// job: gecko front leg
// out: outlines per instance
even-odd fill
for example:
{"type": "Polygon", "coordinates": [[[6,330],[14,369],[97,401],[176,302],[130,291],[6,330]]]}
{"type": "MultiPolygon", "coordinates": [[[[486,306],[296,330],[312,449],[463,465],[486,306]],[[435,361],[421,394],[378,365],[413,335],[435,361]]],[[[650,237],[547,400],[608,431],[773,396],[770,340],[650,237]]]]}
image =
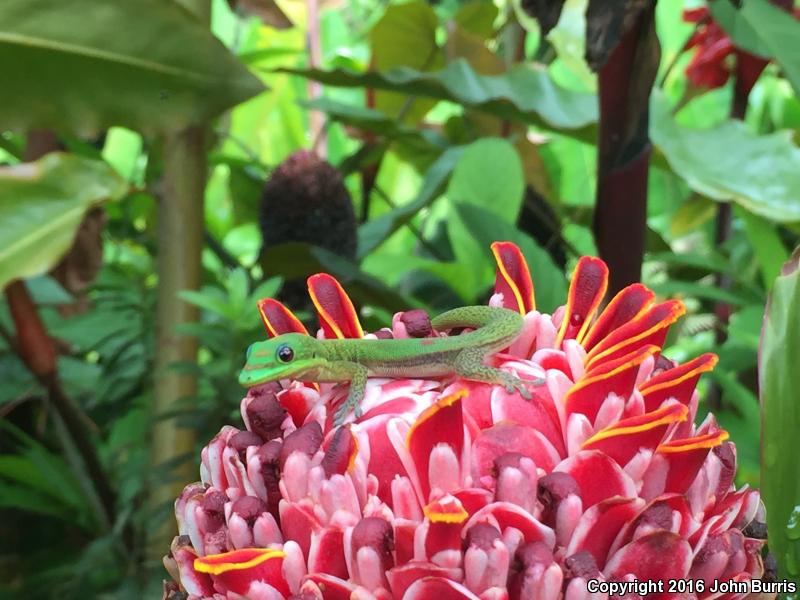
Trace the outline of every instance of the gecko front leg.
{"type": "Polygon", "coordinates": [[[523,380],[499,369],[483,364],[484,352],[479,348],[468,348],[463,350],[457,355],[454,365],[457,374],[463,378],[502,385],[508,393],[519,392],[525,400],[530,400],[532,396],[525,384],[540,385],[544,383],[544,379],[528,380],[523,380]]]}
{"type": "Polygon", "coordinates": [[[343,423],[348,413],[353,409],[356,419],[360,417],[362,413],[360,404],[364,397],[368,376],[368,368],[355,362],[344,362],[334,363],[334,367],[342,371],[347,371],[350,382],[350,387],[347,399],[334,413],[334,426],[338,426],[343,423]]]}

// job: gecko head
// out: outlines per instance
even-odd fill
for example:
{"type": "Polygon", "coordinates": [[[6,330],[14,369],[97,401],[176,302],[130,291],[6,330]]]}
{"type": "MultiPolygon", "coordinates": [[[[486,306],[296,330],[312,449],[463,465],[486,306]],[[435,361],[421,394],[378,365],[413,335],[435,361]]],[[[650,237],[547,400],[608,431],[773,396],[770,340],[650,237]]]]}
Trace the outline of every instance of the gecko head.
{"type": "Polygon", "coordinates": [[[295,376],[305,372],[318,364],[320,360],[316,352],[317,340],[307,335],[296,333],[288,333],[271,339],[254,343],[247,349],[247,361],[239,376],[239,383],[246,387],[251,387],[267,382],[295,376]]]}

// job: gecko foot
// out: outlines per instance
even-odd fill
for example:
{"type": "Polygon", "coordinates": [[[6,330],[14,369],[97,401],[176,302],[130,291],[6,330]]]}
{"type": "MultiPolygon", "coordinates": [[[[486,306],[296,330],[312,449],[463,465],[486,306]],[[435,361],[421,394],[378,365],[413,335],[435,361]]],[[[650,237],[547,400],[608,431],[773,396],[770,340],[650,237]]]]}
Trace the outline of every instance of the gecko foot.
{"type": "Polygon", "coordinates": [[[532,399],[532,395],[530,391],[525,385],[540,385],[544,384],[545,380],[541,378],[533,380],[525,380],[509,375],[508,378],[504,378],[503,384],[506,392],[510,393],[518,392],[524,399],[529,401],[532,399]]]}
{"type": "Polygon", "coordinates": [[[351,409],[354,409],[354,415],[356,419],[360,418],[362,415],[361,407],[359,402],[353,402],[348,398],[334,413],[333,423],[334,427],[341,426],[345,421],[348,414],[350,413],[351,409]]]}

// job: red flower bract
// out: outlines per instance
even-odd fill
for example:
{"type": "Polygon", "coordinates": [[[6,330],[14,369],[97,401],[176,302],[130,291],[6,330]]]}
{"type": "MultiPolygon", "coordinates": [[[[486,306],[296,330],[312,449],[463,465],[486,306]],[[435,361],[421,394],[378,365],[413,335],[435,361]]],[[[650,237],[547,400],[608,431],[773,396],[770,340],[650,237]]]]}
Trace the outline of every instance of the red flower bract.
{"type": "MultiPolygon", "coordinates": [[[[192,598],[420,600],[585,599],[603,596],[587,589],[588,580],[612,581],[696,579],[699,598],[739,596],[709,592],[713,580],[761,578],[761,541],[742,532],[762,508],[756,490],[734,488],[735,448],[711,415],[696,425],[698,377],[715,366],[716,356],[706,354],[679,366],[659,354],[669,328],[685,311],[680,301],[654,302],[654,294],[639,283],[623,290],[600,311],[608,277],[604,262],[585,256],[576,266],[566,305],[549,315],[536,312],[532,279],[520,250],[508,242],[492,245],[498,263],[496,291],[489,304],[520,311],[525,322],[522,332],[506,351],[487,357],[488,362],[525,380],[545,379],[544,385],[530,387],[531,400],[494,385],[464,380],[370,379],[360,417],[334,429],[331,416],[344,400],[348,385],[269,384],[250,390],[242,402],[243,430],[226,425],[202,452],[201,482],[187,486],[174,505],[180,531],[165,562],[181,588],[192,598]]],[[[321,317],[320,337],[398,337],[439,335],[419,312],[395,315],[392,328],[365,335],[345,290],[327,275],[310,278],[310,293],[321,317]]],[[[270,336],[303,329],[285,307],[273,301],[259,303],[270,336]]],[[[664,589],[647,597],[674,597],[664,589]]]]}
{"type": "MultiPolygon", "coordinates": [[[[696,24],[696,30],[684,46],[684,51],[693,49],[694,53],[685,71],[687,77],[694,87],[704,89],[714,89],[724,86],[733,72],[736,77],[735,82],[737,93],[746,98],[768,64],[769,60],[736,46],[719,24],[713,19],[707,7],[684,10],[683,17],[684,21],[696,24]]],[[[793,0],[770,0],[770,2],[781,9],[791,13],[798,19],[798,12],[792,9],[793,0]]]]}

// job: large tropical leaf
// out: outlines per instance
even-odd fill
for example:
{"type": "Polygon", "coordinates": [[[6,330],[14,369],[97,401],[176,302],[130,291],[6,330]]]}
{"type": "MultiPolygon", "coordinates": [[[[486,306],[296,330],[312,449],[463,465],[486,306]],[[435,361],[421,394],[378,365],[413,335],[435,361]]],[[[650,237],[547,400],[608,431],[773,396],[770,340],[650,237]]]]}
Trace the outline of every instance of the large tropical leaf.
{"type": "Polygon", "coordinates": [[[428,129],[419,129],[404,124],[378,110],[352,104],[345,103],[326,97],[321,97],[313,100],[298,102],[305,108],[325,112],[330,119],[366,131],[378,134],[393,139],[401,139],[409,141],[414,141],[420,144],[430,144],[438,146],[443,149],[448,145],[446,139],[436,131],[428,129]]]}
{"type": "Polygon", "coordinates": [[[107,163],[67,154],[50,154],[34,163],[28,163],[0,168],[0,290],[13,279],[35,276],[47,271],[58,262],[71,245],[78,227],[87,209],[105,200],[121,196],[127,189],[126,184],[107,163]]]}
{"type": "Polygon", "coordinates": [[[463,147],[453,147],[444,152],[429,169],[417,195],[412,201],[397,207],[364,224],[359,228],[358,237],[358,257],[364,257],[384,242],[396,231],[411,220],[419,211],[428,206],[441,195],[463,151],[463,147]]]}
{"type": "MultiPolygon", "coordinates": [[[[513,230],[518,218],[523,198],[524,178],[519,156],[514,148],[507,140],[500,138],[484,138],[476,141],[465,148],[454,169],[447,190],[447,197],[457,209],[466,205],[477,208],[513,230]]],[[[506,234],[489,240],[474,231],[474,224],[468,223],[459,209],[447,218],[447,233],[457,262],[471,266],[471,286],[478,291],[495,269],[487,249],[493,241],[507,239],[506,234]]],[[[483,225],[488,228],[488,222],[483,225]]]]}
{"type": "Polygon", "coordinates": [[[743,122],[730,120],[709,129],[694,129],[679,125],[669,113],[669,106],[663,95],[654,94],[651,128],[651,137],[663,153],[671,168],[686,181],[692,189],[715,200],[735,202],[754,213],[778,222],[800,222],[800,204],[797,200],[797,192],[800,188],[800,149],[792,143],[790,131],[765,135],[753,134],[743,122]]]}
{"type": "Polygon", "coordinates": [[[105,0],[3,0],[0,4],[0,73],[3,82],[0,88],[0,127],[44,127],[87,132],[111,125],[124,125],[141,131],[177,128],[209,118],[261,91],[263,87],[203,25],[176,2],[160,0],[137,0],[133,2],[109,2],[105,0]]]}
{"type": "MultiPolygon", "coordinates": [[[[433,9],[426,2],[414,1],[403,4],[388,6],[383,15],[370,32],[370,44],[372,52],[371,64],[374,69],[383,72],[399,66],[412,68],[422,71],[431,71],[440,69],[444,63],[444,56],[436,41],[436,34],[438,19],[433,9]]],[[[405,93],[399,94],[378,91],[375,95],[375,107],[386,114],[410,123],[418,122],[436,103],[428,99],[417,99],[410,97],[405,93]]]]}
{"type": "Polygon", "coordinates": [[[511,119],[550,128],[583,130],[597,120],[596,97],[592,94],[568,90],[555,83],[546,70],[526,64],[518,65],[502,75],[490,76],[477,74],[465,59],[458,59],[448,64],[445,69],[432,73],[424,73],[410,68],[398,67],[384,73],[376,72],[361,73],[343,68],[328,71],[317,69],[281,69],[331,86],[348,87],[362,87],[403,92],[458,103],[506,119],[511,119]]]}
{"type": "Polygon", "coordinates": [[[476,141],[465,148],[453,171],[447,191],[447,195],[452,201],[465,202],[480,206],[494,213],[508,222],[515,223],[518,217],[522,203],[525,184],[523,170],[519,155],[512,144],[503,138],[484,138],[476,141]]]}
{"type": "Polygon", "coordinates": [[[766,508],[770,548],[777,560],[781,575],[796,581],[800,575],[800,479],[797,475],[800,452],[800,403],[796,394],[800,386],[800,288],[800,252],[796,252],[784,266],[782,275],[778,277],[773,287],[763,324],[759,357],[759,377],[762,413],[762,492],[766,508]]]}

